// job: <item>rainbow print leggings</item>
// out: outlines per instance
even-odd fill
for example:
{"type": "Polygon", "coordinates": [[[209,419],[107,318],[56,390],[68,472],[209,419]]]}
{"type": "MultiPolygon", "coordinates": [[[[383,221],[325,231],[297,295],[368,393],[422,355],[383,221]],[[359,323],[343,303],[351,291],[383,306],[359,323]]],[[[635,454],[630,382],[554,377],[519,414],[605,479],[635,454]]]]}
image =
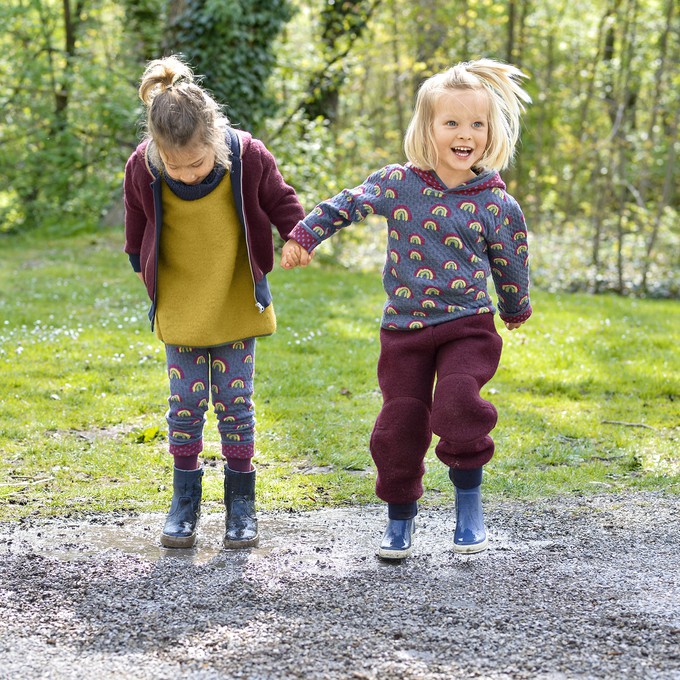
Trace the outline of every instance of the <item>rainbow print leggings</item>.
{"type": "Polygon", "coordinates": [[[166,417],[168,424],[169,449],[172,456],[198,455],[203,450],[203,428],[211,396],[222,444],[222,455],[226,458],[250,459],[254,454],[254,439],[255,421],[253,398],[253,384],[255,349],[255,337],[215,347],[195,348],[166,345],[167,366],[170,386],[169,409],[166,417]]]}

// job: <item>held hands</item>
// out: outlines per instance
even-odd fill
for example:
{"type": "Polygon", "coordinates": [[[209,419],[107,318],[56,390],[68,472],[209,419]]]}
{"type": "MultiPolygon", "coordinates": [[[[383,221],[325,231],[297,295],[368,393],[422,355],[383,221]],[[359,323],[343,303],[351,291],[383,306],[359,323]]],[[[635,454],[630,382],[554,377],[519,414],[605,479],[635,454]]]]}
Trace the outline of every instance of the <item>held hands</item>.
{"type": "Polygon", "coordinates": [[[290,239],[283,245],[281,260],[281,266],[285,269],[291,269],[300,266],[304,267],[308,265],[314,257],[314,253],[310,253],[301,246],[297,241],[290,239]]]}
{"type": "Polygon", "coordinates": [[[523,325],[525,323],[524,321],[520,322],[507,322],[503,321],[507,329],[511,331],[516,329],[523,325]]]}

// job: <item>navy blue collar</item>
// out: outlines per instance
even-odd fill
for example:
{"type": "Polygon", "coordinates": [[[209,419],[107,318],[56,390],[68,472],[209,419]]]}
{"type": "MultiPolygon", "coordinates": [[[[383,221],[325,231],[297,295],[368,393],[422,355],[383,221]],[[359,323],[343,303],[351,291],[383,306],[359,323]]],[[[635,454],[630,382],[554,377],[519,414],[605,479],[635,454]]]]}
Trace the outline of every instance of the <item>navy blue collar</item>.
{"type": "Polygon", "coordinates": [[[226,173],[224,166],[217,165],[200,184],[192,185],[188,185],[164,175],[163,179],[174,194],[181,199],[189,201],[203,198],[214,190],[222,180],[226,173]]]}

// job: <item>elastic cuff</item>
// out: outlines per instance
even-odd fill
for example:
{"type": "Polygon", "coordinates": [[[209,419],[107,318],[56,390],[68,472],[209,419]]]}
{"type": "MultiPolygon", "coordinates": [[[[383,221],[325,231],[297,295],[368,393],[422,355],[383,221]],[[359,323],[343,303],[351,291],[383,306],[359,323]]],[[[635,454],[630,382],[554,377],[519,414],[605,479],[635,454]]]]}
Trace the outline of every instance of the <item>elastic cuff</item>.
{"type": "Polygon", "coordinates": [[[417,514],[418,510],[417,505],[417,501],[403,504],[388,503],[388,518],[397,520],[402,519],[413,519],[417,514]]]}
{"type": "Polygon", "coordinates": [[[500,318],[505,322],[512,323],[520,323],[524,322],[529,319],[532,314],[532,308],[530,304],[522,313],[514,315],[510,315],[500,312],[499,313],[500,318]]]}
{"type": "Polygon", "coordinates": [[[289,238],[300,244],[306,251],[311,253],[318,244],[318,239],[314,238],[301,224],[298,224],[291,233],[289,238]]]}
{"type": "Polygon", "coordinates": [[[178,444],[171,442],[169,444],[169,451],[174,457],[193,456],[199,455],[203,450],[203,439],[191,441],[186,443],[178,444]]]}
{"type": "Polygon", "coordinates": [[[222,443],[222,456],[226,459],[239,459],[243,460],[250,459],[254,456],[255,450],[254,442],[244,442],[246,443],[228,444],[222,443]]]}

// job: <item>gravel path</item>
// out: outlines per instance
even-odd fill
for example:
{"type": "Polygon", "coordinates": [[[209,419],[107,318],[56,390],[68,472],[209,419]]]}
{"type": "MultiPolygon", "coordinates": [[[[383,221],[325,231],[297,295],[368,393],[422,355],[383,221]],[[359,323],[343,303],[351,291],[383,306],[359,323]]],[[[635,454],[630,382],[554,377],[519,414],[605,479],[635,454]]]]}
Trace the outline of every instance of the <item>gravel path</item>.
{"type": "Polygon", "coordinates": [[[223,518],[219,513],[203,516],[200,543],[195,551],[164,551],[156,544],[163,516],[111,517],[4,524],[0,540],[0,678],[137,679],[367,679],[448,680],[460,678],[566,680],[588,678],[680,679],[680,527],[677,498],[648,493],[485,505],[492,545],[484,557],[467,561],[452,554],[451,510],[424,510],[419,517],[416,552],[407,562],[392,564],[379,561],[374,554],[383,529],[384,509],[376,507],[296,513],[261,513],[261,548],[231,553],[220,550],[223,518]]]}

